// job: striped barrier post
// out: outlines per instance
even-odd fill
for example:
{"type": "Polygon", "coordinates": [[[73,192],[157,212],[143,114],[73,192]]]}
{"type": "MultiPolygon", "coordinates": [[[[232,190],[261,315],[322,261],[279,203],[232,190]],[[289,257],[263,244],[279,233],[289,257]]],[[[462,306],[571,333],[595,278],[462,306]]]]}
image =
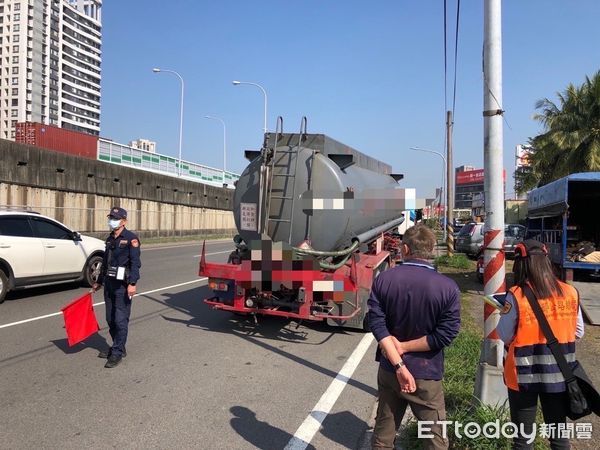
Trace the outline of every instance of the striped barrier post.
{"type": "Polygon", "coordinates": [[[447,250],[447,254],[449,257],[453,256],[454,252],[454,232],[453,227],[449,222],[447,225],[447,236],[446,240],[447,250]]]}
{"type": "MultiPolygon", "coordinates": [[[[499,338],[496,329],[500,316],[499,311],[485,302],[484,307],[484,338],[482,344],[481,354],[477,376],[475,392],[477,398],[487,405],[502,405],[506,400],[507,392],[503,382],[503,362],[504,344],[499,338]]],[[[486,231],[484,235],[484,295],[502,294],[506,292],[505,273],[504,236],[504,230],[491,230],[486,231]]]]}

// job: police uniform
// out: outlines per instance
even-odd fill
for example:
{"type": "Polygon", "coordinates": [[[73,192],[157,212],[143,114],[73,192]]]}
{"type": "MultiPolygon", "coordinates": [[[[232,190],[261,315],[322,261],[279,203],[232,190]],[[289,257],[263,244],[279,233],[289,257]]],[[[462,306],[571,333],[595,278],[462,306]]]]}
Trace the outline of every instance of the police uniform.
{"type": "MultiPolygon", "coordinates": [[[[104,295],[106,314],[106,318],[113,344],[108,354],[110,363],[111,358],[119,360],[124,356],[128,332],[128,326],[131,310],[132,301],[127,292],[128,285],[134,285],[139,281],[141,264],[140,255],[140,242],[137,235],[123,227],[121,233],[115,237],[114,231],[107,237],[102,269],[97,283],[104,286],[104,295]]],[[[128,213],[121,208],[113,208],[108,216],[117,218],[126,219],[128,213]]]]}

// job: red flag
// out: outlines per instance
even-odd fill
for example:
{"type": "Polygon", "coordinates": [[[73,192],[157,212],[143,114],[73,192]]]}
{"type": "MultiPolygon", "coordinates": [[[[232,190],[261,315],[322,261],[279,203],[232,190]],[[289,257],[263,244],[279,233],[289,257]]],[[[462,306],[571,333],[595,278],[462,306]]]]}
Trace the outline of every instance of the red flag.
{"type": "Polygon", "coordinates": [[[94,312],[91,292],[86,294],[62,308],[69,347],[73,346],[82,341],[99,330],[99,326],[94,312]]]}

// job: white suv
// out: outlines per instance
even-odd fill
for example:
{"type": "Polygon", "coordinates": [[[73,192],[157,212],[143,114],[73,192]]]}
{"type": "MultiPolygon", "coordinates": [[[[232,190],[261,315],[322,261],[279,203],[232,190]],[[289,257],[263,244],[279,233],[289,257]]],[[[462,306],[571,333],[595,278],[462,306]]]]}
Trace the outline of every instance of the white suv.
{"type": "Polygon", "coordinates": [[[31,211],[0,209],[0,304],[4,301],[7,292],[11,290],[43,285],[77,281],[81,281],[90,286],[97,278],[101,268],[105,245],[103,241],[92,237],[82,235],[69,229],[64,225],[52,219],[31,211]]]}

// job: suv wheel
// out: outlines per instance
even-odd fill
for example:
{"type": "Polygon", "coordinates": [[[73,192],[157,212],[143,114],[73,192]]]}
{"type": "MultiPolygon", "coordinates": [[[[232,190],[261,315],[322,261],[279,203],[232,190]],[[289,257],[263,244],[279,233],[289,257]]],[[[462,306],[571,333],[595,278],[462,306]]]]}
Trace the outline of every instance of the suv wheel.
{"type": "Polygon", "coordinates": [[[91,287],[98,279],[101,269],[103,258],[97,255],[89,258],[85,266],[83,276],[83,280],[86,285],[91,287]]]}
{"type": "Polygon", "coordinates": [[[8,278],[4,272],[4,271],[0,270],[0,304],[4,302],[8,289],[8,278]]]}

